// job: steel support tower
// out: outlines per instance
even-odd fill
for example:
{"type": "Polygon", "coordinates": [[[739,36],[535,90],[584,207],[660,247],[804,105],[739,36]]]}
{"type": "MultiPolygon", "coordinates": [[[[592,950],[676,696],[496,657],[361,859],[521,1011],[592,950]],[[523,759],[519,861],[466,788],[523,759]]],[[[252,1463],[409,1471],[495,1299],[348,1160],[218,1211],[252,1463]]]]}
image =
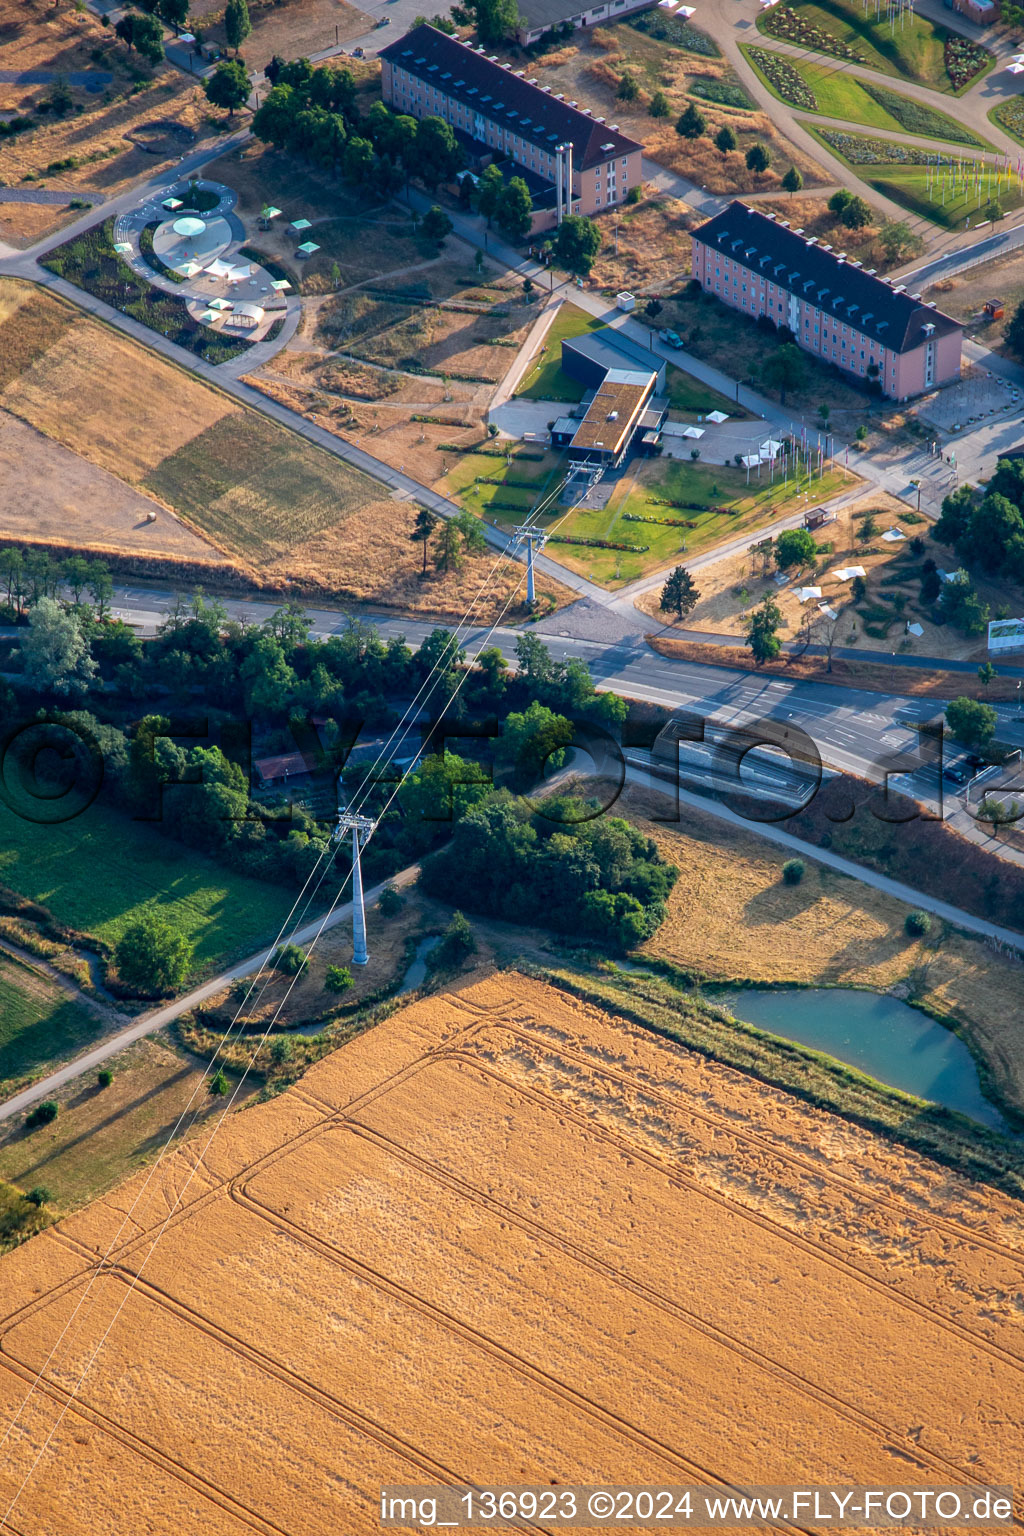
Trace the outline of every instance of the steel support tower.
{"type": "Polygon", "coordinates": [[[513,529],[515,548],[525,541],[527,545],[527,601],[531,604],[535,601],[534,560],[535,549],[542,549],[548,535],[538,527],[530,525],[522,525],[513,529]]]}
{"type": "Polygon", "coordinates": [[[361,848],[368,840],[377,824],[375,819],[350,811],[340,811],[334,834],[335,841],[340,842],[349,831],[352,835],[352,895],[353,917],[353,964],[362,966],[368,963],[364,896],[361,869],[361,848]]]}

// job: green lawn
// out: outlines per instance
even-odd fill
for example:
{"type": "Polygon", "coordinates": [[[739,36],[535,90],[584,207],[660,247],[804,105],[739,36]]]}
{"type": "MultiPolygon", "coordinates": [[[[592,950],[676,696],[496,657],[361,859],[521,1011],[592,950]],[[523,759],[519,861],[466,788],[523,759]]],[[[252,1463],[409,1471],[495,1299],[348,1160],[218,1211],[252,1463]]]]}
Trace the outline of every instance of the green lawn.
{"type": "Polygon", "coordinates": [[[757,19],[758,30],[769,36],[781,37],[819,51],[833,51],[840,57],[856,56],[858,61],[887,75],[911,80],[943,92],[957,94],[975,84],[995,62],[994,56],[976,44],[970,45],[980,62],[984,54],[984,67],[959,83],[952,78],[946,64],[945,41],[958,35],[920,15],[905,15],[903,28],[890,26],[883,13],[876,21],[872,5],[865,11],[860,0],[796,0],[793,4],[776,6],[757,19]]]}
{"type": "Polygon", "coordinates": [[[722,410],[735,419],[746,418],[749,414],[744,408],[680,368],[670,365],[667,370],[665,395],[668,399],[670,408],[684,414],[705,414],[714,410],[722,410]]]}
{"type": "MultiPolygon", "coordinates": [[[[552,543],[545,548],[548,556],[613,589],[672,562],[683,551],[691,556],[765,522],[795,505],[794,495],[801,498],[807,483],[771,486],[752,477],[748,488],[745,471],[732,467],[663,459],[634,461],[628,473],[617,483],[607,507],[599,510],[578,509],[567,516],[565,506],[557,502],[537,518],[538,526],[565,535],[603,539],[650,547],[640,553],[552,543]],[[693,528],[629,521],[625,513],[690,521],[693,528]],[[700,507],[682,509],[661,505],[657,499],[698,502],[700,507]]],[[[466,507],[507,531],[523,520],[545,493],[553,491],[567,470],[565,456],[549,451],[541,464],[513,465],[507,473],[515,481],[531,479],[530,487],[475,485],[481,459],[473,465],[460,464],[445,484],[449,493],[457,492],[466,507]],[[514,503],[513,507],[495,506],[495,502],[514,503]]],[[[811,493],[816,501],[834,494],[846,483],[841,470],[813,482],[811,493]]],[[[492,463],[486,474],[497,474],[492,463]]]]}
{"type": "Polygon", "coordinates": [[[68,998],[56,987],[26,967],[0,956],[0,1082],[6,1095],[11,1085],[31,1077],[47,1064],[74,1054],[94,1041],[104,1028],[100,1019],[68,998]]]}
{"type": "Polygon", "coordinates": [[[95,804],[76,819],[53,827],[26,822],[0,805],[0,882],[50,909],[59,921],[113,945],[132,918],[148,906],[166,913],[196,944],[196,971],[209,970],[214,962],[251,952],[273,936],[289,910],[292,893],[269,883],[249,879],[167,838],[146,823],[133,821],[106,806],[95,804]]]}
{"type": "Polygon", "coordinates": [[[927,165],[914,162],[928,159],[926,152],[913,147],[893,146],[892,151],[883,142],[855,134],[840,134],[833,130],[811,129],[832,152],[852,165],[860,177],[879,192],[911,211],[950,229],[964,227],[968,218],[974,224],[990,216],[990,199],[996,198],[1004,214],[1022,205],[1024,198],[1015,176],[1000,176],[986,163],[979,191],[971,180],[970,171],[978,162],[975,157],[960,157],[962,169],[947,167],[941,176],[927,165]],[[880,156],[890,153],[902,155],[903,161],[870,158],[876,152],[880,156]]]}
{"type": "Polygon", "coordinates": [[[444,480],[445,494],[456,497],[474,513],[501,527],[509,529],[530,511],[544,492],[554,485],[565,472],[564,455],[548,450],[539,462],[514,457],[508,468],[504,460],[490,455],[463,455],[444,480]],[[512,506],[494,506],[495,502],[508,503],[512,506]],[[491,480],[503,481],[498,484],[484,483],[491,480]]]}
{"type": "Polygon", "coordinates": [[[803,110],[865,126],[978,147],[990,147],[949,115],[887,88],[860,81],[839,65],[832,66],[817,62],[799,60],[787,55],[777,54],[778,62],[796,74],[813,96],[817,107],[811,108],[798,96],[790,97],[781,81],[773,80],[769,71],[752,56],[751,48],[743,46],[743,50],[752,67],[775,96],[803,110]]]}
{"type": "Polygon", "coordinates": [[[543,348],[528,370],[516,392],[517,396],[533,399],[548,399],[572,403],[579,402],[585,391],[584,385],[563,372],[561,368],[561,341],[603,328],[604,322],[586,313],[570,302],[565,302],[561,306],[547,333],[543,348]]]}

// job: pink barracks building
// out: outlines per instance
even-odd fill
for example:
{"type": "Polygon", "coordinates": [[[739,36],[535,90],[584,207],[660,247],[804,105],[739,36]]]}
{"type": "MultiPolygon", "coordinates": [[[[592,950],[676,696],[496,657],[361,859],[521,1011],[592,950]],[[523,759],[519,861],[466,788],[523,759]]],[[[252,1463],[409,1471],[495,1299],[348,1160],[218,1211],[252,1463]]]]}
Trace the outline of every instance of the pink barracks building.
{"type": "Polygon", "coordinates": [[[692,275],[706,292],[753,318],[767,316],[779,326],[788,326],[801,348],[865,382],[877,379],[885,396],[900,402],[960,379],[962,325],[899,285],[886,280],[784,221],[735,201],[692,234],[692,275]]]}
{"type": "Polygon", "coordinates": [[[642,183],[642,146],[585,109],[527,78],[528,71],[502,65],[492,56],[423,23],[380,52],[383,100],[396,111],[418,118],[435,115],[449,123],[474,162],[505,164],[510,174],[524,177],[535,205],[534,232],[557,225],[568,214],[592,215],[623,202],[631,187],[642,183]]]}

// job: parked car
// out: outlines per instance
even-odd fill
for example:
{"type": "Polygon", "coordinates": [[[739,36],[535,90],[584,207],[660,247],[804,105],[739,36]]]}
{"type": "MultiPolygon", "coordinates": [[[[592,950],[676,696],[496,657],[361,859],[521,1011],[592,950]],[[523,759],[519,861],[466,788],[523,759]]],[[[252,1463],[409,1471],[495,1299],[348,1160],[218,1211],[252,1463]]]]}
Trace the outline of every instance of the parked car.
{"type": "Polygon", "coordinates": [[[969,775],[967,771],[963,768],[958,766],[952,766],[945,769],[943,773],[943,779],[947,782],[957,785],[962,785],[967,782],[969,775]]]}
{"type": "Polygon", "coordinates": [[[963,762],[965,766],[975,773],[987,766],[986,759],[974,753],[969,753],[964,756],[963,762]]]}
{"type": "Polygon", "coordinates": [[[387,16],[383,16],[376,22],[376,28],[381,28],[389,26],[391,23],[391,19],[387,16]]]}
{"type": "Polygon", "coordinates": [[[658,331],[658,338],[667,346],[680,350],[683,346],[682,338],[675,331],[668,329],[662,329],[658,331]]]}
{"type": "Polygon", "coordinates": [[[351,53],[351,57],[361,59],[366,56],[362,47],[355,47],[351,53]]]}

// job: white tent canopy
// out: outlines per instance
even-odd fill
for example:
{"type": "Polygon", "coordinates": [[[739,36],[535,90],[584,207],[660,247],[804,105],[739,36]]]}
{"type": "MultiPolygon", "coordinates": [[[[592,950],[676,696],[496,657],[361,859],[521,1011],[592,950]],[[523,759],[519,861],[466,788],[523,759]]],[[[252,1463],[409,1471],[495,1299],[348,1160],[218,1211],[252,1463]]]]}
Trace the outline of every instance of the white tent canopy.
{"type": "Polygon", "coordinates": [[[864,577],[866,573],[865,567],[858,565],[835,569],[832,573],[838,580],[843,581],[851,580],[857,577],[864,577]]]}
{"type": "Polygon", "coordinates": [[[892,543],[905,541],[906,535],[900,530],[893,528],[885,531],[881,536],[884,541],[892,543]]]}
{"type": "Polygon", "coordinates": [[[780,440],[776,440],[769,438],[765,443],[760,446],[760,458],[765,459],[774,458],[782,449],[784,445],[780,440]]]}
{"type": "Polygon", "coordinates": [[[822,589],[818,586],[805,586],[796,589],[796,594],[798,601],[802,604],[811,599],[820,600],[822,596],[822,589]]]}
{"type": "Polygon", "coordinates": [[[718,410],[707,414],[707,421],[717,424],[723,423],[729,419],[728,415],[718,410]]]}
{"type": "Polygon", "coordinates": [[[750,454],[742,457],[741,463],[743,467],[747,469],[757,467],[762,462],[759,454],[750,454]]]}
{"type": "Polygon", "coordinates": [[[687,426],[681,436],[692,439],[698,439],[704,436],[704,430],[694,426],[687,426]]]}
{"type": "Polygon", "coordinates": [[[231,264],[217,257],[206,269],[206,275],[212,279],[223,278],[228,276],[232,269],[231,264]]]}

